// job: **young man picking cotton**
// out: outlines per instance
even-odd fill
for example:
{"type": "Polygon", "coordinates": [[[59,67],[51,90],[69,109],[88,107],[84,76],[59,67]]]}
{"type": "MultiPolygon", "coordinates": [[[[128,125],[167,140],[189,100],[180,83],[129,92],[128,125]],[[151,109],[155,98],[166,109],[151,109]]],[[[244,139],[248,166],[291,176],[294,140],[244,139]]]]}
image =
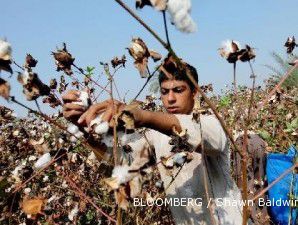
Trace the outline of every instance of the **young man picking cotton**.
{"type": "MultiPolygon", "coordinates": [[[[154,149],[157,160],[171,155],[173,146],[169,142],[174,129],[178,132],[182,132],[186,131],[188,137],[187,141],[193,150],[193,158],[190,162],[183,164],[182,168],[173,169],[173,174],[178,174],[173,182],[171,175],[170,177],[167,169],[163,164],[158,164],[159,171],[166,190],[166,199],[180,199],[181,203],[169,205],[176,224],[204,224],[209,225],[215,220],[216,224],[227,225],[235,225],[242,224],[242,208],[241,204],[227,204],[227,203],[241,200],[241,195],[235,183],[232,179],[230,173],[230,154],[228,142],[225,134],[218,120],[212,115],[199,115],[199,122],[193,118],[193,110],[198,93],[192,83],[185,74],[188,73],[198,82],[198,77],[196,69],[186,63],[183,70],[178,70],[174,62],[169,62],[163,65],[165,70],[160,71],[159,79],[161,94],[161,99],[166,112],[153,112],[135,108],[129,111],[133,116],[137,127],[144,127],[148,128],[144,137],[129,143],[134,160],[131,166],[133,168],[142,165],[148,160],[149,154],[145,149],[154,149]],[[207,186],[209,198],[207,198],[205,188],[207,186]],[[204,149],[204,157],[202,154],[202,145],[204,149]],[[204,171],[204,158],[206,166],[204,171]]],[[[117,102],[107,101],[93,105],[85,112],[80,106],[70,103],[77,100],[77,92],[71,91],[62,98],[68,103],[64,105],[64,116],[68,119],[73,119],[79,117],[78,124],[87,125],[99,114],[104,112],[103,119],[110,122],[113,116],[113,111],[122,111],[125,107],[122,103],[117,102]]]]}

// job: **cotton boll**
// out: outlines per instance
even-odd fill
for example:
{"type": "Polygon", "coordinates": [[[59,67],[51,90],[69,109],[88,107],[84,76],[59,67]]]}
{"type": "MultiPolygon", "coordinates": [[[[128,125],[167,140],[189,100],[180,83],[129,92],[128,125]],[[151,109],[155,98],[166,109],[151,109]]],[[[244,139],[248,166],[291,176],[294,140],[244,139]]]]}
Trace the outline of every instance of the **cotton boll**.
{"type": "Polygon", "coordinates": [[[36,162],[34,165],[34,166],[36,169],[40,169],[42,168],[51,161],[51,157],[49,153],[46,153],[40,157],[36,162]]]}
{"type": "Polygon", "coordinates": [[[131,134],[127,134],[123,132],[119,132],[118,135],[119,133],[119,139],[120,145],[122,145],[123,146],[128,144],[129,143],[133,142],[142,138],[142,135],[141,134],[136,132],[131,134]]]}
{"type": "Polygon", "coordinates": [[[81,131],[77,131],[79,132],[73,134],[70,138],[70,141],[74,143],[78,141],[77,140],[83,136],[83,133],[81,131]]]}
{"type": "Polygon", "coordinates": [[[112,177],[117,178],[118,183],[121,184],[125,183],[132,179],[133,177],[129,172],[129,166],[125,165],[121,166],[116,166],[113,170],[112,177]]]}
{"type": "Polygon", "coordinates": [[[68,215],[69,220],[72,221],[73,221],[75,216],[77,216],[77,215],[79,211],[78,204],[76,203],[75,207],[72,209],[68,215]]]}
{"type": "Polygon", "coordinates": [[[20,165],[16,167],[12,172],[12,178],[14,178],[17,184],[17,182],[20,182],[20,179],[19,174],[20,176],[19,172],[25,167],[22,165],[20,165]]]}
{"type": "Polygon", "coordinates": [[[109,123],[107,121],[103,121],[102,118],[103,114],[102,114],[98,116],[90,122],[90,127],[93,128],[94,132],[98,134],[104,134],[108,132],[109,128],[109,123]]]}
{"type": "Polygon", "coordinates": [[[79,128],[75,125],[74,124],[70,124],[67,129],[68,132],[72,134],[75,134],[79,132],[79,128]]]}
{"type": "Polygon", "coordinates": [[[96,117],[96,118],[91,121],[89,126],[92,127],[95,125],[100,124],[102,121],[102,116],[103,114],[100,115],[96,117]]]}
{"type": "Polygon", "coordinates": [[[186,153],[182,152],[180,153],[178,153],[173,156],[173,161],[176,165],[181,166],[185,163],[186,157],[187,156],[186,153]]]}
{"type": "Polygon", "coordinates": [[[104,134],[108,132],[109,128],[109,123],[105,121],[106,122],[103,122],[97,125],[94,130],[96,132],[94,133],[100,134],[104,134]]]}
{"type": "Polygon", "coordinates": [[[4,40],[0,39],[0,59],[5,60],[9,60],[11,59],[11,55],[12,51],[11,44],[4,40]]]}
{"type": "Polygon", "coordinates": [[[90,101],[89,94],[85,91],[80,91],[79,100],[81,101],[73,102],[73,104],[75,104],[80,105],[85,107],[89,107],[90,103],[89,105],[90,101]]]}
{"type": "Polygon", "coordinates": [[[28,84],[29,78],[30,80],[30,75],[28,71],[25,69],[23,73],[18,76],[18,79],[21,79],[21,83],[24,85],[28,84]]]}
{"type": "Polygon", "coordinates": [[[197,30],[197,26],[193,20],[190,15],[191,7],[191,1],[189,0],[169,0],[167,4],[167,9],[168,11],[171,16],[173,22],[177,28],[178,29],[183,32],[190,33],[190,32],[194,32],[197,30]]]}
{"type": "Polygon", "coordinates": [[[111,135],[107,135],[103,136],[103,137],[101,141],[103,143],[108,147],[113,147],[113,136],[111,135]]]}
{"type": "Polygon", "coordinates": [[[87,92],[83,91],[81,91],[80,94],[79,98],[82,102],[83,106],[88,107],[89,105],[89,94],[87,92]]]}
{"type": "Polygon", "coordinates": [[[226,40],[227,41],[223,41],[220,49],[220,55],[225,58],[227,59],[231,53],[235,53],[237,50],[235,49],[238,48],[238,50],[241,49],[241,46],[239,42],[238,41],[226,40]],[[236,45],[233,47],[233,42],[236,45]],[[235,47],[237,48],[233,48],[235,47]]]}
{"type": "Polygon", "coordinates": [[[25,188],[24,191],[25,194],[27,195],[31,192],[31,188],[25,188]]]}
{"type": "Polygon", "coordinates": [[[70,142],[74,143],[77,142],[77,138],[73,136],[70,137],[70,142]]]}

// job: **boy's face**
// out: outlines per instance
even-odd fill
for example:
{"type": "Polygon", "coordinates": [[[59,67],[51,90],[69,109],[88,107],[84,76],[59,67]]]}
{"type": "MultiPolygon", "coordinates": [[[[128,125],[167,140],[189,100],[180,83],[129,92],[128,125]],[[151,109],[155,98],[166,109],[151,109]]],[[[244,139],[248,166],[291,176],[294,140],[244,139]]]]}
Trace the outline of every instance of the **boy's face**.
{"type": "Polygon", "coordinates": [[[186,81],[176,80],[164,80],[161,84],[161,98],[162,102],[168,113],[179,114],[187,114],[191,113],[192,110],[194,105],[194,100],[196,93],[196,91],[191,91],[190,87],[186,81]]]}

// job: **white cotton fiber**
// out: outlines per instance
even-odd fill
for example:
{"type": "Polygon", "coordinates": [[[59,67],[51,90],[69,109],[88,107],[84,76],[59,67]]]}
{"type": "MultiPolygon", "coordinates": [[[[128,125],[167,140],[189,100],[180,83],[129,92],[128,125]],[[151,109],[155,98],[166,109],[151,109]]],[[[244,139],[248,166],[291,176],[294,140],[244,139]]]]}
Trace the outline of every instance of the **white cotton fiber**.
{"type": "Polygon", "coordinates": [[[189,0],[168,0],[167,6],[167,10],[171,16],[172,21],[179,30],[183,32],[189,33],[194,32],[197,30],[197,26],[195,22],[193,20],[190,15],[191,9],[191,1],[189,0]]]}
{"type": "Polygon", "coordinates": [[[102,118],[103,114],[102,114],[98,116],[90,122],[90,127],[93,129],[95,133],[100,134],[104,134],[108,132],[109,128],[109,123],[107,121],[103,121],[102,118]]]}
{"type": "Polygon", "coordinates": [[[115,168],[113,170],[112,177],[117,178],[118,183],[121,184],[128,182],[130,179],[131,181],[132,176],[130,175],[128,171],[129,171],[129,166],[125,165],[121,166],[115,166],[115,168]]]}
{"type": "Polygon", "coordinates": [[[75,125],[74,124],[70,124],[68,127],[67,131],[72,134],[77,134],[75,133],[79,132],[79,128],[75,125]]]}
{"type": "Polygon", "coordinates": [[[183,165],[186,159],[186,153],[182,152],[180,153],[178,153],[173,156],[173,161],[176,165],[181,166],[183,165]]]}
{"type": "Polygon", "coordinates": [[[97,125],[96,124],[95,130],[94,128],[95,133],[100,134],[104,134],[108,132],[109,128],[109,123],[105,121],[101,123],[97,125]]]}
{"type": "Polygon", "coordinates": [[[79,100],[81,101],[73,102],[73,104],[75,104],[80,105],[85,107],[89,107],[89,101],[90,103],[89,94],[85,91],[80,91],[79,100]]]}
{"type": "Polygon", "coordinates": [[[10,43],[8,43],[8,42],[1,39],[0,40],[0,59],[6,60],[10,60],[11,59],[11,55],[12,49],[10,43]]]}
{"type": "Polygon", "coordinates": [[[40,157],[36,162],[34,165],[36,169],[38,169],[42,168],[48,163],[51,161],[51,157],[49,153],[46,153],[40,157]]]}

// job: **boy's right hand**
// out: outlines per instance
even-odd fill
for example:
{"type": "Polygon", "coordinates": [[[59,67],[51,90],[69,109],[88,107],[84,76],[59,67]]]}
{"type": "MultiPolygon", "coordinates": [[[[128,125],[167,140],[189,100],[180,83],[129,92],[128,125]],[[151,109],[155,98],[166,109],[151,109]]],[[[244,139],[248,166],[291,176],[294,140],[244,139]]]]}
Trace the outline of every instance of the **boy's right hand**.
{"type": "Polygon", "coordinates": [[[64,103],[66,103],[63,106],[63,116],[68,120],[75,123],[78,119],[86,110],[83,106],[77,104],[73,104],[73,102],[77,102],[82,100],[79,99],[80,92],[76,90],[71,90],[62,96],[62,98],[64,103]]]}

